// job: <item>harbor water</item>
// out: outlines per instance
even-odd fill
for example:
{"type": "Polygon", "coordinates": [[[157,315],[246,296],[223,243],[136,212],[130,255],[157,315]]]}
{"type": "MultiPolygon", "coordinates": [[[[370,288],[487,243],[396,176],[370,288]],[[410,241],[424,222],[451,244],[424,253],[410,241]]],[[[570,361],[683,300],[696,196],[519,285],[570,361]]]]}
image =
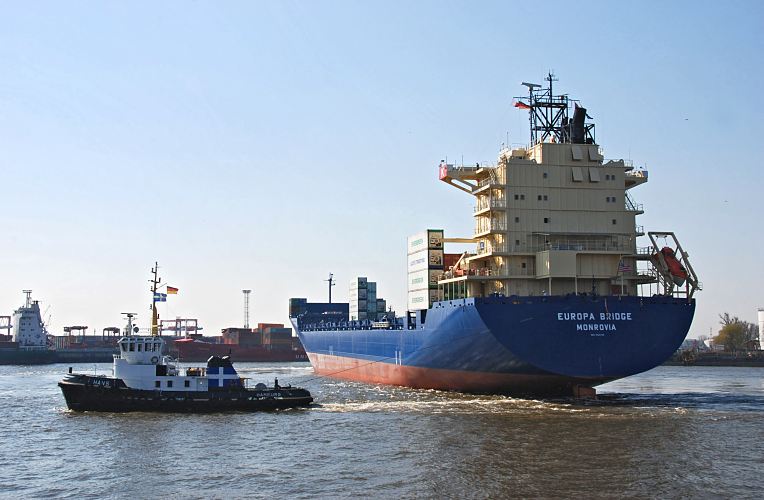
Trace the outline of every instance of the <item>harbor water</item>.
{"type": "MultiPolygon", "coordinates": [[[[147,414],[80,414],[68,412],[57,384],[69,366],[0,366],[0,468],[3,472],[0,496],[85,498],[140,497],[224,498],[285,496],[296,498],[369,496],[373,497],[470,498],[501,497],[761,497],[761,479],[764,468],[764,368],[664,367],[600,387],[598,402],[540,401],[366,385],[315,377],[308,363],[269,364],[240,363],[237,370],[252,381],[300,385],[311,391],[317,403],[312,408],[271,413],[187,415],[147,414]]],[[[74,371],[110,373],[110,365],[74,365],[74,371]]]]}

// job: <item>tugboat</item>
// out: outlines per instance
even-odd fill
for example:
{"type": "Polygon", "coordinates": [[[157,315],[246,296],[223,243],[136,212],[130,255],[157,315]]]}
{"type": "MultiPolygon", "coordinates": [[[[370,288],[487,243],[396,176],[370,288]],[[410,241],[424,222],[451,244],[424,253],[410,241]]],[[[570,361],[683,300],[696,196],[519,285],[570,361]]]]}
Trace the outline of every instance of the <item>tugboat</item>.
{"type": "Polygon", "coordinates": [[[277,378],[271,387],[259,382],[254,388],[248,388],[233,366],[229,356],[210,356],[205,367],[179,368],[171,357],[163,354],[166,350],[164,339],[158,335],[156,303],[158,281],[155,266],[152,291],[154,295],[151,335],[139,336],[140,329],[133,324],[134,313],[125,313],[127,320],[123,338],[118,341],[119,353],[114,355],[113,366],[113,376],[76,374],[69,367],[69,373],[58,384],[62,391],[69,409],[76,411],[128,412],[133,411],[190,412],[253,411],[282,409],[308,406],[314,400],[308,390],[289,386],[280,387],[277,378]]]}
{"type": "Polygon", "coordinates": [[[254,411],[283,409],[308,406],[313,400],[308,390],[289,386],[280,387],[277,378],[271,388],[260,382],[253,388],[247,388],[244,379],[238,375],[228,356],[213,356],[208,359],[206,366],[182,369],[177,367],[171,357],[161,354],[165,348],[165,340],[158,336],[137,336],[139,329],[132,324],[133,314],[129,312],[125,336],[119,340],[119,354],[114,355],[113,376],[77,374],[70,371],[58,384],[62,391],[69,409],[77,411],[129,412],[134,411],[182,412],[254,411]]]}

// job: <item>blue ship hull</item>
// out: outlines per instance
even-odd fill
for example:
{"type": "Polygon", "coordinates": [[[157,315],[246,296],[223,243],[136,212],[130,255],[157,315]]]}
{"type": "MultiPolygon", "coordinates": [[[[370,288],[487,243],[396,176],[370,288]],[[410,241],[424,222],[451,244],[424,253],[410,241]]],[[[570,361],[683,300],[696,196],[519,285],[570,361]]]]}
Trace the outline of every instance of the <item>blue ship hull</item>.
{"type": "Polygon", "coordinates": [[[599,297],[570,295],[545,297],[495,297],[462,299],[435,303],[427,313],[424,325],[415,329],[369,329],[327,328],[301,324],[293,319],[294,326],[317,373],[355,381],[468,392],[542,396],[593,394],[592,387],[616,379],[642,372],[661,364],[673,354],[687,335],[694,313],[695,301],[664,296],[644,297],[599,297]]]}

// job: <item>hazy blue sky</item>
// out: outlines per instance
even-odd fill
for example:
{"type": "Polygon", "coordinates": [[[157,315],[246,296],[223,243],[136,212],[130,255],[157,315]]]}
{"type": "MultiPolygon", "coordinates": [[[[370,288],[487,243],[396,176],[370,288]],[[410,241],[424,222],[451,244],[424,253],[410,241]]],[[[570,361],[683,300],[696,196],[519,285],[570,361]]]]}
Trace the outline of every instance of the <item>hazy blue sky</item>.
{"type": "Polygon", "coordinates": [[[335,298],[346,301],[348,280],[360,274],[378,282],[378,294],[400,311],[405,308],[405,237],[427,227],[444,227],[448,236],[469,236],[473,230],[472,197],[437,181],[437,164],[446,157],[467,163],[494,160],[502,142],[527,143],[527,113],[511,108],[511,97],[524,94],[520,81],[540,81],[550,68],[559,76],[558,89],[582,100],[597,125],[597,138],[608,158],[629,157],[650,171],[650,182],[631,192],[647,212],[637,220],[649,230],[676,230],[704,284],[691,337],[717,327],[717,314],[726,311],[754,322],[758,305],[763,307],[761,261],[762,113],[757,104],[762,82],[764,8],[760,2],[70,2],[0,2],[0,249],[0,314],[9,314],[23,302],[22,289],[31,288],[51,315],[55,334],[68,324],[121,325],[120,311],[137,311],[144,326],[148,318],[148,270],[157,259],[167,282],[181,289],[161,311],[166,319],[179,315],[199,318],[210,334],[243,321],[241,288],[252,288],[251,322],[287,321],[287,299],[296,296],[325,300],[327,273],[336,275],[335,298]]]}

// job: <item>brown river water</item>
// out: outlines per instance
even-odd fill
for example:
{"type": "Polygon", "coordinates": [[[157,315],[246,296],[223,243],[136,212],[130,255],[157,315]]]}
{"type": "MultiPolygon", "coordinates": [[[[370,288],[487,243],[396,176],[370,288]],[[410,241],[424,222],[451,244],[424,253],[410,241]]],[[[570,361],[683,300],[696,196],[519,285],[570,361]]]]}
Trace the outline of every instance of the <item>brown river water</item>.
{"type": "MultiPolygon", "coordinates": [[[[592,402],[528,400],[365,385],[314,377],[308,363],[238,363],[239,372],[255,381],[290,383],[310,389],[317,402],[312,408],[271,413],[187,415],[138,414],[77,414],[68,411],[56,383],[64,374],[68,365],[0,366],[0,472],[0,497],[31,498],[122,498],[126,497],[231,498],[283,496],[293,498],[378,497],[459,498],[542,497],[546,498],[681,497],[761,498],[764,473],[764,368],[665,367],[599,387],[600,399],[592,402]]],[[[110,365],[74,365],[74,371],[109,373],[110,365]]]]}

